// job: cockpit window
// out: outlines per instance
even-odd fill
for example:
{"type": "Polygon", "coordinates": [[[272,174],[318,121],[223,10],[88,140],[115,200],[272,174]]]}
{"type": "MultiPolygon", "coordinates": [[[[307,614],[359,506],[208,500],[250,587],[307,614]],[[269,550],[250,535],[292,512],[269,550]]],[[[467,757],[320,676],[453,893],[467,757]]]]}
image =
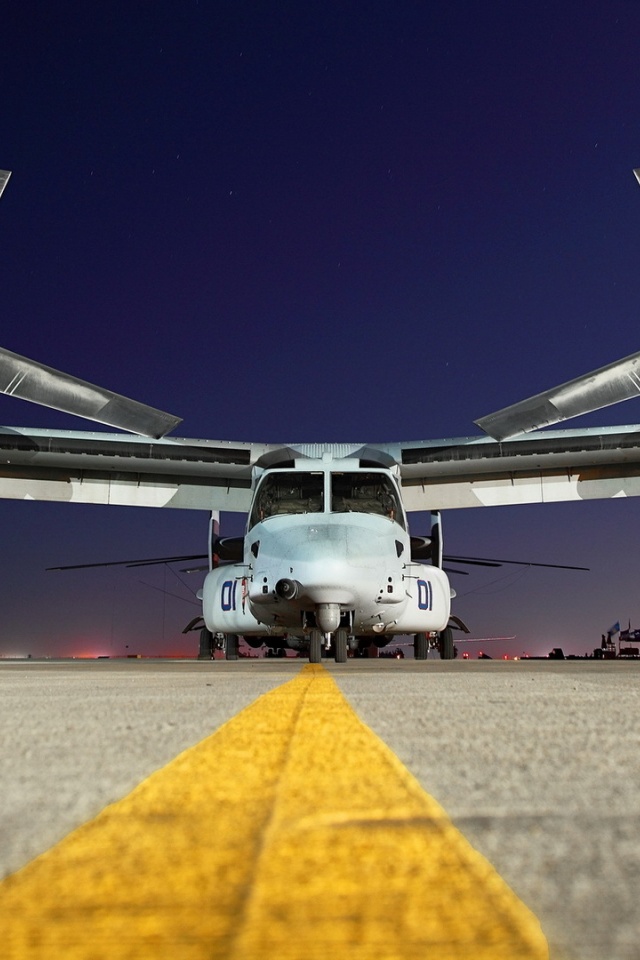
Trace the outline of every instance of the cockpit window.
{"type": "Polygon", "coordinates": [[[349,512],[359,512],[389,517],[404,526],[403,515],[395,488],[390,478],[384,474],[372,472],[348,472],[344,473],[333,473],[331,480],[331,510],[338,513],[349,512]]]}
{"type": "Polygon", "coordinates": [[[324,474],[320,472],[308,472],[296,471],[292,472],[273,473],[266,475],[259,487],[251,514],[249,527],[253,527],[257,523],[272,516],[324,512],[324,474]]]}

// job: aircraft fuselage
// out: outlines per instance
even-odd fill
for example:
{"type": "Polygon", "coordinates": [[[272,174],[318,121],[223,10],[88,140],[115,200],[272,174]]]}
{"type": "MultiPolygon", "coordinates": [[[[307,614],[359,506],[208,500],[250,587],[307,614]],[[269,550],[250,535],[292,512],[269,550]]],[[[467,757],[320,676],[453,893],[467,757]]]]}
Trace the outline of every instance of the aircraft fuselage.
{"type": "Polygon", "coordinates": [[[219,567],[208,573],[202,594],[205,623],[212,632],[235,633],[252,636],[287,635],[303,637],[314,628],[329,636],[342,627],[352,635],[378,637],[443,630],[449,621],[450,589],[447,577],[439,568],[412,562],[409,532],[398,486],[392,469],[360,466],[358,461],[302,461],[291,468],[264,471],[258,478],[245,536],[243,562],[219,567]]]}

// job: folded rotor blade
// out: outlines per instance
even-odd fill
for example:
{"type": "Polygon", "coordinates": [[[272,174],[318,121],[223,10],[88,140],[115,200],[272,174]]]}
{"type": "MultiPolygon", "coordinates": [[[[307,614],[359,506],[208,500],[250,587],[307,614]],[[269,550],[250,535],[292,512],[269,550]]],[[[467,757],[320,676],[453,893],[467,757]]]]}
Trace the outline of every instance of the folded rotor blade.
{"type": "Polygon", "coordinates": [[[133,433],[158,439],[169,433],[182,419],[89,383],[4,349],[0,347],[0,392],[117,428],[127,430],[133,433]]]}
{"type": "Polygon", "coordinates": [[[147,566],[175,562],[182,562],[187,560],[200,559],[206,558],[206,555],[200,554],[195,555],[184,555],[159,558],[154,558],[143,560],[127,560],[68,565],[49,568],[45,568],[47,572],[52,571],[58,571],[84,569],[111,566],[121,566],[130,567],[147,566]]]}
{"type": "Polygon", "coordinates": [[[640,395],[640,351],[587,374],[474,421],[477,425],[494,439],[499,441],[571,418],[597,410],[640,395]]]}
{"type": "Polygon", "coordinates": [[[0,195],[1,197],[11,175],[11,171],[0,170],[0,195]]]}
{"type": "Polygon", "coordinates": [[[448,561],[461,562],[466,564],[493,567],[498,567],[502,566],[503,561],[496,561],[484,558],[472,558],[452,556],[447,554],[443,555],[443,560],[448,561]]]}
{"type": "Polygon", "coordinates": [[[491,566],[499,566],[503,564],[508,564],[540,567],[586,571],[590,571],[589,567],[561,564],[523,561],[488,558],[473,558],[449,555],[446,555],[445,559],[452,562],[467,564],[491,566]]]}

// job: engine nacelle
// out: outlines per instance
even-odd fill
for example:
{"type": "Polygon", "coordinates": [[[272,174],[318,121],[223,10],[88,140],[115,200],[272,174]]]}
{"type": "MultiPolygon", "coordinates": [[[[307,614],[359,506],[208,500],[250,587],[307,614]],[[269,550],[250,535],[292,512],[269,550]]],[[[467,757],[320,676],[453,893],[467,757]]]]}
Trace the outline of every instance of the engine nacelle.
{"type": "Polygon", "coordinates": [[[256,635],[265,636],[280,632],[267,627],[256,619],[251,612],[248,600],[248,588],[245,565],[240,564],[229,564],[210,571],[205,578],[202,595],[203,615],[207,628],[212,632],[256,635]]]}
{"type": "Polygon", "coordinates": [[[444,630],[449,622],[451,603],[451,589],[448,578],[440,568],[429,565],[408,564],[405,569],[404,580],[408,601],[393,623],[384,630],[385,634],[434,632],[444,630]]]}

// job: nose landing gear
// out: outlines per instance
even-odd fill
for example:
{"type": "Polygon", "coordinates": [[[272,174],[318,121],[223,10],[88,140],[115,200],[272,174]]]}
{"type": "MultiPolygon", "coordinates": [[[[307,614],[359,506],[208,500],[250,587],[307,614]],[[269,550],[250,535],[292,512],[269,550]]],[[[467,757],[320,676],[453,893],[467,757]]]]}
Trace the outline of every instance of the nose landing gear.
{"type": "Polygon", "coordinates": [[[315,629],[310,632],[309,639],[309,663],[320,663],[322,659],[322,651],[323,641],[326,643],[328,651],[333,646],[333,658],[336,663],[343,663],[347,662],[349,637],[348,630],[344,628],[340,628],[334,634],[331,643],[329,635],[325,635],[323,631],[315,629]]]}
{"type": "Polygon", "coordinates": [[[343,628],[337,630],[334,636],[334,659],[336,663],[345,663],[347,660],[348,636],[348,631],[343,628]]]}
{"type": "Polygon", "coordinates": [[[310,632],[309,647],[309,663],[320,663],[322,658],[322,647],[323,633],[319,630],[315,629],[310,632]]]}

